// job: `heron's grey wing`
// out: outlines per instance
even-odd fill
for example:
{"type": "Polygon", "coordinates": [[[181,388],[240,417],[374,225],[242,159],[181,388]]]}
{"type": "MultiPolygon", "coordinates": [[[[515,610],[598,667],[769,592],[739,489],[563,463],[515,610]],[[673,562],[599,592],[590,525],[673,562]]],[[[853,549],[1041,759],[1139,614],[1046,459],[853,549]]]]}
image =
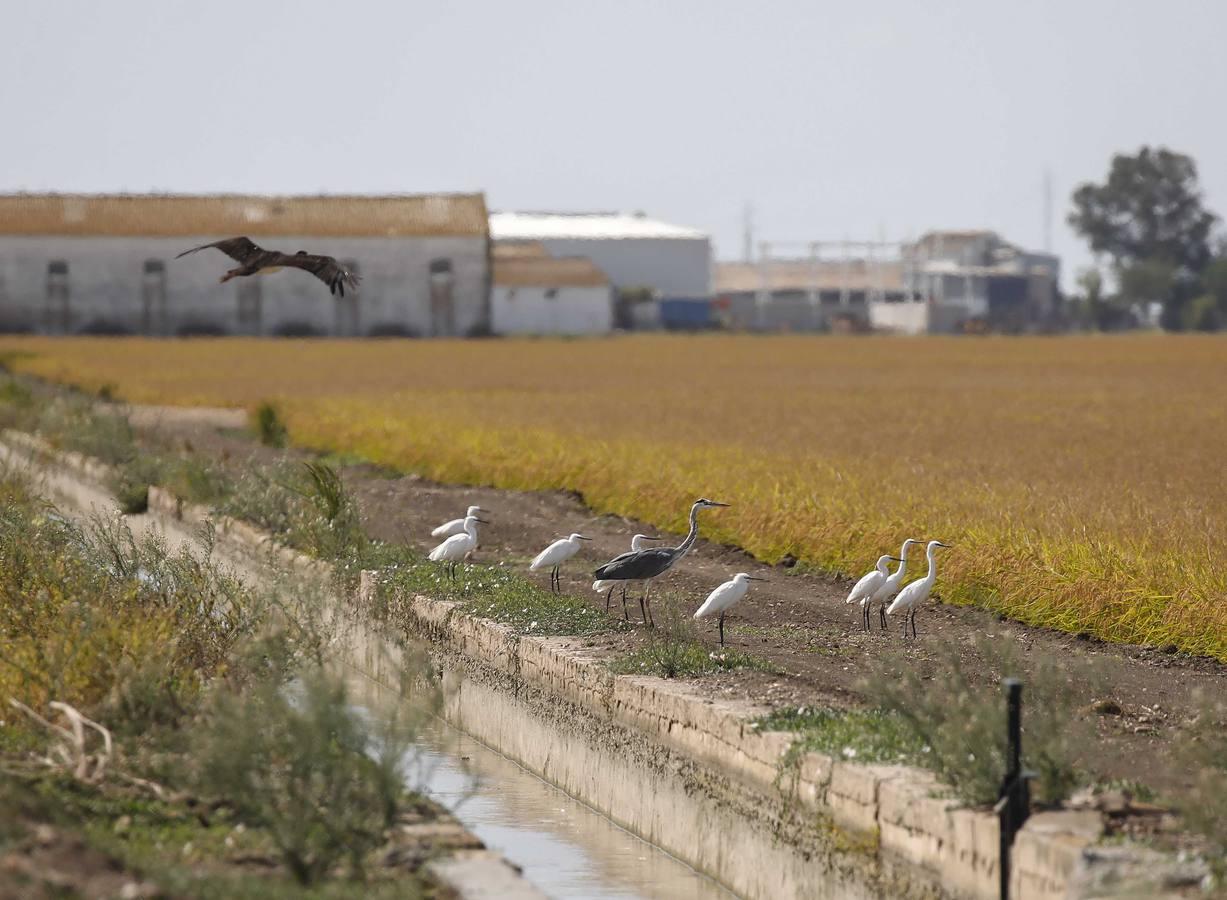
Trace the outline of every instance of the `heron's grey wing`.
{"type": "Polygon", "coordinates": [[[298,254],[280,254],[277,265],[296,267],[309,272],[329,286],[330,293],[344,295],[346,285],[353,289],[358,287],[361,278],[344,267],[333,257],[322,255],[300,253],[298,254]]]}
{"type": "Polygon", "coordinates": [[[644,550],[626,553],[620,555],[596,570],[594,574],[597,579],[622,580],[635,580],[654,577],[665,570],[674,556],[674,548],[652,548],[644,550]]]}
{"type": "Polygon", "coordinates": [[[179,258],[204,249],[216,248],[220,250],[233,259],[241,264],[245,264],[254,257],[264,252],[261,248],[248,238],[244,236],[239,236],[218,241],[195,247],[178,254],[175,258],[179,258]]]}

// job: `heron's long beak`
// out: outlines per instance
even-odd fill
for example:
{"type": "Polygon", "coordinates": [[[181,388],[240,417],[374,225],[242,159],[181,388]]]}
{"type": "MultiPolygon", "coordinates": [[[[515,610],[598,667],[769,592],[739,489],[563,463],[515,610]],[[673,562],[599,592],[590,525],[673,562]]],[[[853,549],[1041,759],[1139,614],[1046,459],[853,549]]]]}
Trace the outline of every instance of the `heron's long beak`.
{"type": "Polygon", "coordinates": [[[476,507],[477,511],[484,514],[488,514],[490,511],[484,508],[480,507],[476,507]]]}
{"type": "Polygon", "coordinates": [[[716,507],[728,507],[731,505],[727,503],[713,501],[709,501],[709,505],[716,507]]]}
{"type": "Polygon", "coordinates": [[[890,556],[892,557],[888,557],[889,560],[899,562],[903,562],[902,558],[890,556]]]}
{"type": "Polygon", "coordinates": [[[640,541],[659,541],[664,540],[664,538],[655,536],[654,537],[640,536],[640,541]]]}
{"type": "Polygon", "coordinates": [[[484,520],[477,517],[474,517],[477,522],[484,524],[490,524],[489,520],[484,520]]]}
{"type": "Polygon", "coordinates": [[[939,541],[936,545],[937,546],[944,548],[949,548],[952,546],[950,545],[939,541]]]}
{"type": "Polygon", "coordinates": [[[580,535],[576,535],[576,538],[580,540],[590,541],[593,540],[592,538],[580,535]]]}
{"type": "Polygon", "coordinates": [[[747,576],[747,580],[750,580],[763,582],[767,582],[770,580],[765,578],[754,576],[747,576]]]}

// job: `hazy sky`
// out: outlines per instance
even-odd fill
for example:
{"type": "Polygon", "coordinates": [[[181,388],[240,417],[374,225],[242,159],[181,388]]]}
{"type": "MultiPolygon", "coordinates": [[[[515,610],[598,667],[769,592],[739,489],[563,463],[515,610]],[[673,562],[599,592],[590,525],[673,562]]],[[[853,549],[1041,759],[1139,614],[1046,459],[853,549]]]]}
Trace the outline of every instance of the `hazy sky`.
{"type": "Polygon", "coordinates": [[[1043,170],[1053,172],[1054,246],[1071,270],[1089,257],[1063,222],[1073,184],[1105,175],[1110,154],[1146,143],[1165,144],[1196,157],[1209,204],[1227,215],[1227,4],[1220,0],[1152,2],[937,2],[667,2],[511,2],[223,2],[39,0],[0,6],[4,51],[0,55],[0,191],[351,192],[485,191],[492,209],[642,209],[657,217],[711,230],[721,258],[740,255],[743,205],[752,201],[759,239],[900,238],[933,227],[990,227],[1030,247],[1043,241],[1043,170]]]}

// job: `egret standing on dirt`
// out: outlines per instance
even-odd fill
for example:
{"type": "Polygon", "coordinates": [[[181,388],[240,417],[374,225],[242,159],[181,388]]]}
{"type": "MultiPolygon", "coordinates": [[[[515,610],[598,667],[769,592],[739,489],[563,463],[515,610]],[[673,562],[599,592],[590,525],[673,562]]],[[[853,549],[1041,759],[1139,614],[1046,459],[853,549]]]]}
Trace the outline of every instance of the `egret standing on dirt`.
{"type": "Polygon", "coordinates": [[[882,555],[877,561],[875,569],[862,577],[853,587],[846,600],[846,604],[859,603],[862,611],[863,626],[866,631],[870,631],[870,612],[869,607],[877,592],[890,576],[888,564],[891,561],[903,561],[899,558],[888,555],[882,555]]]}
{"type": "Polygon", "coordinates": [[[928,571],[925,577],[909,584],[901,590],[887,611],[888,616],[900,612],[904,612],[903,636],[906,637],[908,622],[911,622],[912,636],[916,638],[915,617],[918,606],[929,597],[936,578],[936,568],[934,556],[937,547],[946,548],[950,546],[938,540],[929,541],[926,552],[928,571]]]}
{"type": "Polygon", "coordinates": [[[455,535],[462,534],[465,530],[465,522],[467,517],[480,515],[489,512],[478,506],[468,506],[465,517],[454,519],[444,523],[432,530],[431,537],[445,538],[455,535]]]}
{"type": "Polygon", "coordinates": [[[726,507],[730,504],[699,498],[692,506],[689,517],[689,531],[682,544],[672,548],[652,548],[618,556],[595,571],[594,575],[599,580],[622,581],[645,581],[645,591],[640,601],[644,622],[650,625],[654,624],[651,616],[649,594],[651,580],[665,573],[688,552],[698,537],[697,513],[700,509],[711,507],[726,507]]]}
{"type": "MultiPolygon", "coordinates": [[[[622,602],[624,613],[624,619],[629,620],[626,607],[627,581],[598,580],[593,582],[592,589],[600,594],[606,592],[606,611],[608,611],[613,592],[620,583],[622,589],[622,602]]],[[[646,542],[662,540],[660,538],[636,533],[631,539],[631,551],[615,557],[615,562],[643,549],[646,542]]]]}
{"type": "Polygon", "coordinates": [[[463,521],[463,532],[449,537],[431,551],[427,558],[432,561],[443,561],[447,563],[447,573],[450,580],[454,580],[457,563],[467,559],[477,547],[477,523],[489,524],[475,515],[468,515],[463,521]]]}
{"type": "Polygon", "coordinates": [[[923,543],[920,539],[909,539],[904,540],[900,553],[900,563],[898,569],[883,582],[878,590],[868,602],[866,612],[868,613],[874,604],[878,605],[881,630],[886,630],[886,608],[892,598],[899,592],[906,574],[907,559],[910,545],[923,543]]]}
{"type": "Polygon", "coordinates": [[[720,645],[724,647],[724,621],[727,611],[745,596],[748,590],[750,581],[767,581],[767,579],[750,575],[743,572],[735,575],[733,579],[722,584],[712,591],[702,605],[694,614],[695,620],[718,613],[719,639],[720,645]]]}
{"type": "Polygon", "coordinates": [[[581,546],[580,541],[588,541],[592,539],[577,533],[572,533],[569,537],[555,541],[537,555],[530,565],[529,570],[536,571],[547,566],[551,567],[551,590],[560,594],[560,565],[578,553],[581,546]]]}

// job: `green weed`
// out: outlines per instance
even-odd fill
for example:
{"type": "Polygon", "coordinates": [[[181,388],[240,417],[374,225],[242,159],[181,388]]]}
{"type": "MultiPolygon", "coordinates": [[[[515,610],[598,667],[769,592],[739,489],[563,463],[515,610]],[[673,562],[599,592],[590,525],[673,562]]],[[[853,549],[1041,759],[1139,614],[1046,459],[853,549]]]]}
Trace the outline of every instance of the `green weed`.
{"type": "Polygon", "coordinates": [[[252,426],[260,442],[266,446],[281,448],[287,445],[288,439],[288,431],[276,406],[266,401],[259,404],[252,415],[252,426]]]}

